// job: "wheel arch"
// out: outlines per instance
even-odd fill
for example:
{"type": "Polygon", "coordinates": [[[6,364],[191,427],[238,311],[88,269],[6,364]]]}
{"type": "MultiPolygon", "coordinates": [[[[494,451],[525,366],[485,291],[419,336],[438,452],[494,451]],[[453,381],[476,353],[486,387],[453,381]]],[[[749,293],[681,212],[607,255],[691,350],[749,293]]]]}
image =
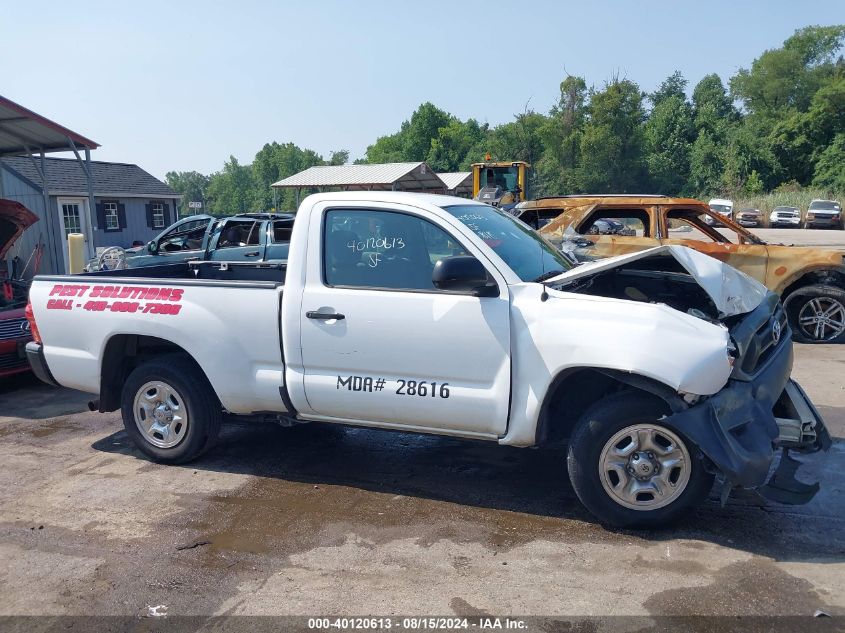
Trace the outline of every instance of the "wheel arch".
{"type": "Polygon", "coordinates": [[[674,414],[689,407],[673,388],[653,378],[619,370],[590,367],[566,368],[554,377],[544,398],[538,419],[535,444],[540,445],[568,439],[573,428],[586,410],[606,395],[628,389],[642,392],[653,396],[656,401],[663,401],[674,414]]]}
{"type": "Polygon", "coordinates": [[[845,265],[837,267],[825,266],[820,266],[809,269],[805,268],[786,279],[781,282],[775,291],[781,296],[782,301],[786,299],[794,291],[807,286],[814,285],[828,285],[840,288],[845,290],[845,265]]]}
{"type": "Polygon", "coordinates": [[[190,360],[208,381],[208,377],[190,353],[179,345],[169,340],[152,336],[133,334],[114,334],[106,341],[102,357],[100,377],[99,412],[109,412],[117,410],[121,407],[121,393],[125,382],[130,373],[145,360],[167,354],[177,354],[190,360]]]}

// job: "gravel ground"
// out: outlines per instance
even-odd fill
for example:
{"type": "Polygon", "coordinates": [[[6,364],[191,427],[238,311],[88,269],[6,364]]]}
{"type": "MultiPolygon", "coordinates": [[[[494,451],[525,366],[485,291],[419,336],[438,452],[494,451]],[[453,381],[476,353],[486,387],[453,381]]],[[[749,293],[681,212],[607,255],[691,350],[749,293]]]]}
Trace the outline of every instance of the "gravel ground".
{"type": "Polygon", "coordinates": [[[806,459],[802,478],[822,481],[822,492],[807,506],[790,507],[767,503],[750,492],[731,498],[724,509],[713,499],[670,531],[613,532],[596,525],[573,497],[560,451],[506,448],[490,444],[392,432],[305,425],[285,430],[272,425],[228,425],[217,448],[195,463],[181,467],[156,465],[143,458],[129,443],[117,415],[88,413],[85,394],[48,387],[26,377],[0,387],[0,532],[0,615],[148,615],[152,609],[172,615],[254,614],[359,614],[686,615],[690,614],[811,616],[818,609],[845,616],[845,392],[841,378],[845,362],[845,346],[797,346],[795,374],[825,415],[837,443],[828,455],[806,459]]]}

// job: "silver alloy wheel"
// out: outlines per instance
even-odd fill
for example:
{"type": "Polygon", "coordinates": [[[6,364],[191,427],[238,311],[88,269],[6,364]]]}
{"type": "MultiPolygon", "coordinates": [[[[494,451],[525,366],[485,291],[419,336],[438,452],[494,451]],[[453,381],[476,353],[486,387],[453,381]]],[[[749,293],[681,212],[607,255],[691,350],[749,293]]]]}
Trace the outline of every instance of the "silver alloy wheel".
{"type": "Polygon", "coordinates": [[[134,419],[137,427],[144,439],[154,446],[165,449],[174,447],[184,438],[188,428],[189,421],[183,398],[172,386],[162,381],[152,381],[146,383],[139,388],[134,399],[133,409],[134,419]]]}
{"type": "Polygon", "coordinates": [[[818,341],[833,340],[845,332],[845,308],[840,301],[830,297],[816,297],[806,302],[801,308],[798,315],[798,324],[805,336],[818,341]]]}
{"type": "Polygon", "coordinates": [[[681,495],[689,482],[692,465],[687,447],[674,432],[655,424],[635,424],[622,429],[610,438],[601,451],[598,464],[600,478],[604,489],[613,501],[629,509],[649,511],[669,505],[681,495]]]}

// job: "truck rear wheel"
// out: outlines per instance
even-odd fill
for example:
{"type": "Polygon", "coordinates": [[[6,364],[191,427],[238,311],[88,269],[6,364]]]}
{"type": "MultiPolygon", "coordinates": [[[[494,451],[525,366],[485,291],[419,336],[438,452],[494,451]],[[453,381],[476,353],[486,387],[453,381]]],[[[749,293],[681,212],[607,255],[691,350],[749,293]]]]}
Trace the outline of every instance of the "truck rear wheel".
{"type": "Polygon", "coordinates": [[[845,343],[845,290],[834,286],[817,284],[803,287],[796,290],[784,299],[783,303],[788,316],[795,340],[805,343],[845,343]]]}
{"type": "Polygon", "coordinates": [[[699,503],[705,498],[713,484],[713,475],[705,472],[697,447],[661,418],[670,413],[665,403],[655,397],[638,392],[624,392],[604,399],[589,409],[577,424],[569,443],[567,463],[570,479],[578,497],[587,509],[603,523],[619,528],[646,528],[664,526],[675,520],[688,508],[699,503]]]}
{"type": "Polygon", "coordinates": [[[180,355],[170,355],[144,362],[131,372],[124,385],[121,397],[123,423],[127,433],[141,451],[156,462],[174,464],[187,462],[199,456],[212,446],[218,435],[222,418],[222,408],[214,392],[203,373],[190,359],[180,355]]]}

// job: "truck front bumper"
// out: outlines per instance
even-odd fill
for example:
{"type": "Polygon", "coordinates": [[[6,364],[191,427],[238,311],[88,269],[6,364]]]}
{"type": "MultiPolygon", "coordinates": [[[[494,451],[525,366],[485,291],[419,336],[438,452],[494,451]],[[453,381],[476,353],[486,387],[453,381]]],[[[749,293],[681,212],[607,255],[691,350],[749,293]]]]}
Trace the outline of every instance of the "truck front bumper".
{"type": "Polygon", "coordinates": [[[768,359],[764,367],[749,380],[731,379],[719,393],[692,407],[675,413],[668,420],[698,446],[717,474],[721,475],[729,486],[756,489],[765,497],[783,503],[797,504],[809,502],[819,489],[818,484],[804,484],[794,477],[799,463],[788,456],[789,451],[809,453],[829,449],[831,439],[820,415],[798,383],[790,379],[793,355],[788,328],[778,348],[768,359]],[[772,475],[772,469],[777,453],[783,451],[780,464],[772,475]]]}

